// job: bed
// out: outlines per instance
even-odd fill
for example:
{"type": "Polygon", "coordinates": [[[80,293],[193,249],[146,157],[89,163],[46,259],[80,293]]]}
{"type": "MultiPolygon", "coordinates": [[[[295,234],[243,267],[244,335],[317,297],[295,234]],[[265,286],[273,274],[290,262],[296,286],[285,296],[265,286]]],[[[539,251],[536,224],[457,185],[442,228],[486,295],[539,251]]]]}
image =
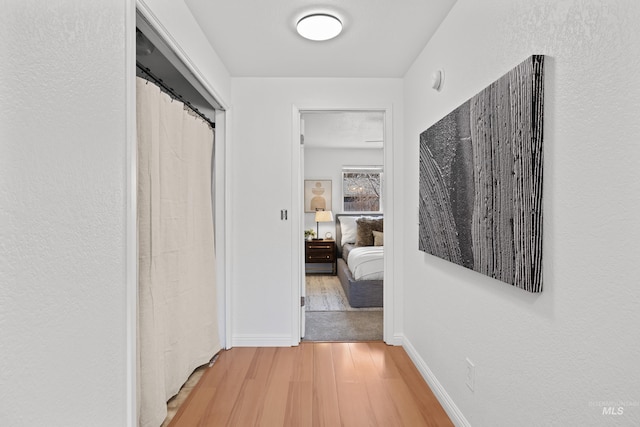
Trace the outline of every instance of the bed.
{"type": "Polygon", "coordinates": [[[383,216],[378,214],[336,214],[337,274],[350,305],[355,308],[374,307],[383,307],[383,267],[382,224],[383,216]],[[357,231],[354,238],[353,226],[357,226],[357,220],[364,218],[380,225],[379,230],[375,224],[374,229],[376,237],[381,237],[380,242],[373,238],[368,241],[357,241],[357,231]],[[375,243],[379,243],[376,247],[375,243]]]}

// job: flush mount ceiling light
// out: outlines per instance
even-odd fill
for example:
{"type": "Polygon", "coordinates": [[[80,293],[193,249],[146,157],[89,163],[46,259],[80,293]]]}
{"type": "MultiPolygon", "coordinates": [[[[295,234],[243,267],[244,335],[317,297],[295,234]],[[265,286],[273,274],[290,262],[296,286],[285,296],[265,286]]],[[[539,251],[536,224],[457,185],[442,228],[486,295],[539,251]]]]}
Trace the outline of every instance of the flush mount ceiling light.
{"type": "Polygon", "coordinates": [[[296,28],[298,33],[304,38],[315,41],[323,41],[331,39],[339,35],[342,30],[342,22],[335,16],[327,14],[311,14],[300,19],[297,23],[296,28]]]}

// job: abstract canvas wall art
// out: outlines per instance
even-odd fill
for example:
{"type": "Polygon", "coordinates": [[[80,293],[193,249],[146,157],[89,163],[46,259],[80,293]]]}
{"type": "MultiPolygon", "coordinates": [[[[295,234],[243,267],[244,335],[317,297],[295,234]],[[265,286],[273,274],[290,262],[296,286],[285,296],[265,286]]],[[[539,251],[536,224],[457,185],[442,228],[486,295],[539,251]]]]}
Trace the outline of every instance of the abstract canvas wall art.
{"type": "Polygon", "coordinates": [[[428,253],[531,292],[542,292],[542,206],[544,55],[533,55],[429,128],[420,134],[419,187],[419,249],[428,253]]]}

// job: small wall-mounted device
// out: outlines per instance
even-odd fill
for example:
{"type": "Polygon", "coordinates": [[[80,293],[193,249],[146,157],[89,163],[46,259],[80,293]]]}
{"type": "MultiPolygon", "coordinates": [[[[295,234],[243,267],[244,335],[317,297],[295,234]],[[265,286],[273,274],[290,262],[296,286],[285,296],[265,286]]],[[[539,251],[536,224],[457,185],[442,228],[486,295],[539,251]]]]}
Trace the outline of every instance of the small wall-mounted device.
{"type": "Polygon", "coordinates": [[[434,71],[431,77],[431,87],[435,90],[440,91],[443,85],[444,81],[444,71],[442,70],[438,70],[434,71]]]}

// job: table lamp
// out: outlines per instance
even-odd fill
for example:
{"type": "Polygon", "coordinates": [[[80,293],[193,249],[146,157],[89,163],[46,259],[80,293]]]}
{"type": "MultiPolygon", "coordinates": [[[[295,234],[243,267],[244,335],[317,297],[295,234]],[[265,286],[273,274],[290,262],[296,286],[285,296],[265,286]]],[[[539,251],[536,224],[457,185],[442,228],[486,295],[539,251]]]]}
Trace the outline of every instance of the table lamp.
{"type": "Polygon", "coordinates": [[[317,210],[315,214],[315,220],[317,224],[317,231],[316,236],[317,237],[312,240],[322,240],[319,236],[319,222],[332,222],[334,219],[331,211],[317,210]]]}

